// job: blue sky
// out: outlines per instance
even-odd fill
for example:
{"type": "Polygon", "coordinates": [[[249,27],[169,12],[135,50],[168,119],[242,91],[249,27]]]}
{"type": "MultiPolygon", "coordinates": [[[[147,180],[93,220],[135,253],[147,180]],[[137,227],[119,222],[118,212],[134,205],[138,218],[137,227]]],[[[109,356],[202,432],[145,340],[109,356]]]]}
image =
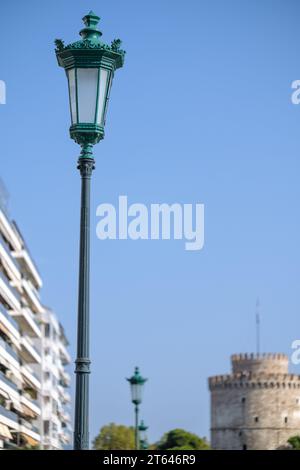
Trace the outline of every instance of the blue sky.
{"type": "Polygon", "coordinates": [[[71,354],[75,358],[79,216],[79,176],[75,165],[80,150],[68,136],[69,114],[66,77],[56,62],[53,41],[57,37],[69,42],[77,39],[82,16],[92,9],[100,16],[104,41],[120,37],[127,52],[125,66],[115,74],[104,139],[95,149],[96,163],[92,186],[91,277],[91,438],[107,422],[132,424],[133,412],[125,379],[137,364],[148,379],[141,415],[149,426],[149,437],[152,442],[172,428],[181,427],[201,435],[209,435],[209,411],[208,376],[229,371],[229,354],[255,351],[255,303],[258,295],[261,301],[262,347],[263,351],[291,353],[290,343],[300,336],[299,314],[300,310],[299,286],[300,264],[299,235],[300,107],[291,103],[291,82],[300,78],[300,61],[298,52],[300,7],[296,0],[171,0],[144,2],[64,0],[12,2],[1,3],[0,78],[7,84],[7,104],[0,107],[1,139],[1,175],[11,195],[10,210],[23,232],[44,279],[42,299],[55,310],[64,324],[71,343],[71,354]],[[96,206],[103,202],[115,203],[121,194],[127,195],[130,203],[205,203],[205,248],[199,252],[185,252],[182,241],[99,241],[96,236],[96,206]]]}

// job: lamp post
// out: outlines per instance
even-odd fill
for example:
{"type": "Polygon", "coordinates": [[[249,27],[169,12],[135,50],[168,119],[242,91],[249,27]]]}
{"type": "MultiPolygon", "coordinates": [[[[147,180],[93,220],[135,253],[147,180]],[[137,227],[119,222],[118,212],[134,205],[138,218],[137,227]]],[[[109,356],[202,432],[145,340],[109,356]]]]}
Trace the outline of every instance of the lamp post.
{"type": "Polygon", "coordinates": [[[89,347],[89,269],[90,247],[90,183],[92,172],[95,167],[93,155],[93,146],[104,138],[104,129],[110,91],[115,70],[123,66],[125,52],[120,49],[121,40],[114,40],[109,47],[100,40],[102,33],[96,28],[100,18],[91,11],[83,19],[85,27],[80,31],[81,39],[66,46],[60,38],[55,41],[58,64],[65,69],[68,81],[69,97],[71,117],[70,137],[82,147],[77,166],[81,176],[81,203],[78,304],[77,357],[75,362],[76,384],[74,438],[74,449],[88,449],[89,443],[89,423],[88,419],[89,405],[89,376],[90,370],[89,347]]]}
{"type": "Polygon", "coordinates": [[[135,406],[135,447],[138,451],[139,447],[139,438],[139,406],[142,401],[142,395],[144,384],[148,379],[142,377],[139,372],[139,368],[136,366],[134,374],[131,378],[127,378],[127,380],[130,384],[131,392],[131,398],[132,402],[135,406]]]}
{"type": "Polygon", "coordinates": [[[139,429],[140,449],[145,450],[148,448],[148,444],[147,439],[146,432],[148,428],[148,425],[147,427],[142,419],[138,428],[139,429]]]}

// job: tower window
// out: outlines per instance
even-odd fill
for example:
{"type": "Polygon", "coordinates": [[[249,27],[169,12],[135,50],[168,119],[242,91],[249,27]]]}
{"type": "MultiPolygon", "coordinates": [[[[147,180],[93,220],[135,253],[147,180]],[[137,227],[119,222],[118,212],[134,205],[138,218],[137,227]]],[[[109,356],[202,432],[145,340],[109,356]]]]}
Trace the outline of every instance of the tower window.
{"type": "Polygon", "coordinates": [[[244,444],[242,448],[242,450],[247,450],[247,445],[244,444]]]}
{"type": "Polygon", "coordinates": [[[244,397],[242,397],[241,402],[244,403],[246,402],[246,398],[244,397]]]}
{"type": "Polygon", "coordinates": [[[288,417],[285,417],[284,420],[285,423],[289,422],[288,421],[288,417]]]}
{"type": "Polygon", "coordinates": [[[254,420],[256,423],[259,422],[259,417],[256,416],[254,419],[254,420]]]}

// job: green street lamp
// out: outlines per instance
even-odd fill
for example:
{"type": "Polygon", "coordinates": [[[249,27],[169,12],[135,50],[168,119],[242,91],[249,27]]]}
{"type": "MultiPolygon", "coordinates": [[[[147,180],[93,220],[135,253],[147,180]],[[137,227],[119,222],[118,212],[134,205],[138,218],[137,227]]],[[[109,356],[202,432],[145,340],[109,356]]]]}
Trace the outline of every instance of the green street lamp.
{"type": "Polygon", "coordinates": [[[139,429],[140,449],[144,450],[148,449],[148,445],[146,433],[148,426],[147,427],[142,419],[138,428],[139,429]]]}
{"type": "Polygon", "coordinates": [[[88,419],[89,403],[89,376],[90,370],[89,347],[89,269],[90,247],[90,182],[95,163],[93,156],[93,145],[97,143],[104,138],[104,129],[110,91],[115,70],[123,66],[125,52],[120,49],[121,41],[117,39],[109,45],[104,44],[100,39],[102,33],[96,28],[100,18],[91,11],[83,19],[85,26],[80,32],[81,39],[66,46],[60,38],[55,41],[58,64],[65,69],[68,81],[69,97],[71,117],[70,137],[82,147],[77,166],[81,175],[81,206],[80,229],[79,278],[78,303],[77,357],[75,362],[76,384],[74,438],[74,449],[88,449],[89,443],[89,423],[88,419]]]}
{"type": "Polygon", "coordinates": [[[132,402],[135,406],[135,447],[138,451],[139,447],[139,416],[138,418],[139,412],[139,405],[141,404],[144,385],[148,379],[142,377],[139,372],[139,368],[136,366],[134,374],[131,378],[125,379],[130,383],[131,393],[131,398],[132,402]]]}

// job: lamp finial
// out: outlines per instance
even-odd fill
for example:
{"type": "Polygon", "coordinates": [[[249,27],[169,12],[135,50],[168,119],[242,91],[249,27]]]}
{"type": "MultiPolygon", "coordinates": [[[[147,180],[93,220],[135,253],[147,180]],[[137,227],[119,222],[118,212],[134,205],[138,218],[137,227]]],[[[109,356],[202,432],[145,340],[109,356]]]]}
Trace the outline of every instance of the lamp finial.
{"type": "Polygon", "coordinates": [[[83,17],[82,19],[84,23],[85,27],[81,32],[80,30],[80,34],[84,39],[86,38],[90,38],[94,37],[95,38],[99,38],[102,34],[102,32],[97,29],[97,26],[100,20],[100,17],[98,16],[91,10],[88,14],[83,17]]]}

